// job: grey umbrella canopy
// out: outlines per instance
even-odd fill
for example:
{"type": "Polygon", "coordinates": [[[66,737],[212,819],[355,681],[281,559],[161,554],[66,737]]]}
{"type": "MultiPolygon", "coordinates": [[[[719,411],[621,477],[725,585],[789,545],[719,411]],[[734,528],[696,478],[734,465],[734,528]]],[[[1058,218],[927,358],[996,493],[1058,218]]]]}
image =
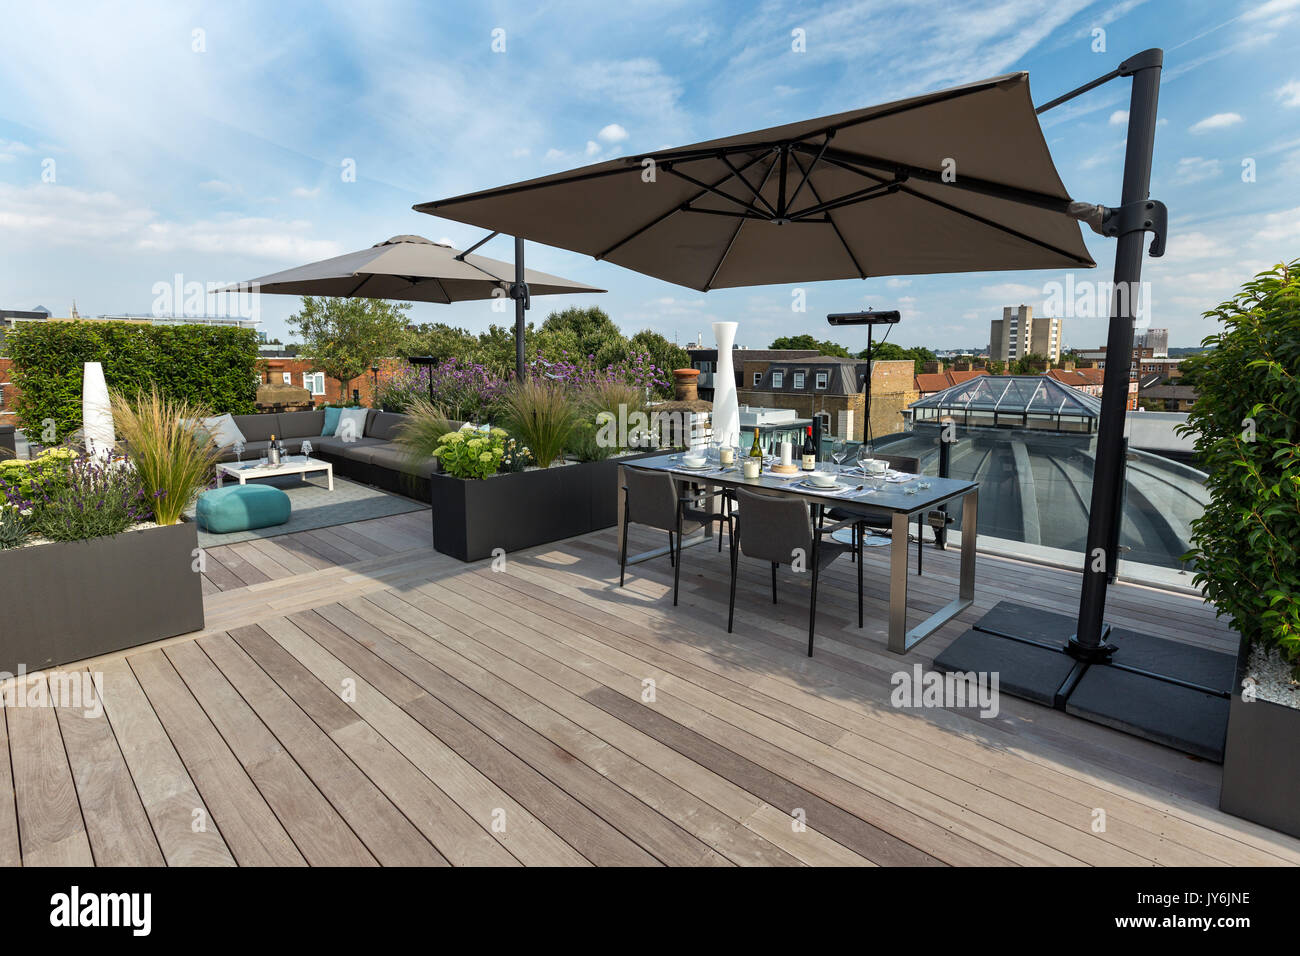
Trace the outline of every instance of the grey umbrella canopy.
{"type": "MultiPolygon", "coordinates": [[[[509,297],[516,270],[512,264],[455,249],[418,236],[406,235],[393,237],[370,248],[315,262],[233,285],[219,292],[251,291],[286,294],[373,298],[441,303],[509,297]]],[[[525,270],[525,280],[530,295],[598,293],[604,290],[533,270],[525,270]]]]}
{"type": "Polygon", "coordinates": [[[683,147],[632,156],[507,186],[416,205],[419,211],[606,259],[633,270],[698,290],[873,276],[1094,266],[1077,223],[1097,208],[1070,200],[1053,164],[1030,98],[1027,73],[1015,73],[923,96],[683,147]]]}

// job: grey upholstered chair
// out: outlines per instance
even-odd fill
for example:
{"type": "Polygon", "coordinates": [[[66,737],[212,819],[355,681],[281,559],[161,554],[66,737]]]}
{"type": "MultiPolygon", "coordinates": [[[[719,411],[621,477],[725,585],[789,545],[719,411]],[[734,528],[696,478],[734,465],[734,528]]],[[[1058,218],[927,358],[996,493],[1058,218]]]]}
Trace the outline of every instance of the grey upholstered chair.
{"type": "MultiPolygon", "coordinates": [[[[920,474],[920,463],[918,457],[876,454],[875,458],[885,461],[892,470],[920,474]]],[[[881,529],[887,531],[892,528],[892,520],[889,516],[877,514],[858,514],[865,528],[881,529]]],[[[916,521],[917,567],[918,576],[922,573],[923,561],[923,516],[918,514],[916,521]]],[[[842,521],[854,516],[854,512],[843,508],[831,508],[826,511],[825,516],[835,521],[842,521]]],[[[862,530],[854,533],[861,534],[862,530]]]]}
{"type": "Polygon", "coordinates": [[[855,553],[858,572],[858,626],[863,627],[863,579],[861,555],[861,515],[853,515],[843,521],[821,528],[815,526],[809,504],[804,500],[783,496],[768,495],[737,489],[739,514],[731,531],[731,571],[728,632],[733,628],[739,553],[771,563],[773,604],[777,602],[777,567],[783,564],[793,565],[798,556],[803,556],[805,569],[811,573],[809,608],[808,655],[813,654],[818,587],[821,570],[841,554],[855,553]],[[822,540],[824,535],[848,526],[855,527],[855,545],[851,547],[830,539],[822,540]]]}
{"type": "Polygon", "coordinates": [[[624,586],[627,558],[628,525],[635,523],[667,532],[669,543],[669,558],[674,571],[673,605],[678,603],[679,580],[683,537],[709,524],[717,523],[719,536],[724,526],[732,534],[732,518],[721,508],[721,493],[709,490],[680,494],[675,479],[670,474],[628,467],[624,469],[624,517],[619,554],[620,570],[620,587],[624,586]]]}

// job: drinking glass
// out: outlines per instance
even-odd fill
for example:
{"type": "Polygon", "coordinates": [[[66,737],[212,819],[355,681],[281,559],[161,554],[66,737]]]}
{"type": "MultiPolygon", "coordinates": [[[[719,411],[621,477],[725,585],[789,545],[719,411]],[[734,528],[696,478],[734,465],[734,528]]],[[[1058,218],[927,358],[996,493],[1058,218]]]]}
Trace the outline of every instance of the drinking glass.
{"type": "Polygon", "coordinates": [[[856,453],[856,459],[859,470],[865,475],[866,473],[866,462],[872,459],[872,452],[867,444],[864,442],[858,446],[856,453]]]}
{"type": "Polygon", "coordinates": [[[303,440],[301,448],[302,457],[307,458],[310,456],[312,449],[312,443],[308,440],[303,440]]]}
{"type": "Polygon", "coordinates": [[[842,464],[847,452],[846,444],[843,438],[833,438],[831,446],[831,458],[835,463],[837,472],[842,471],[842,464]]]}

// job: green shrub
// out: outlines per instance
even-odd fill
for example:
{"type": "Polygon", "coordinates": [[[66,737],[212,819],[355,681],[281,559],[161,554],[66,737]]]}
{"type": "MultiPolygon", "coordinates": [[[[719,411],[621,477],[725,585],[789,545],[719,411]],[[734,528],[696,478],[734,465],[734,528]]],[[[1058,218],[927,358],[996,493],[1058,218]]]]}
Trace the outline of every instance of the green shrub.
{"type": "Polygon", "coordinates": [[[26,500],[31,499],[37,483],[47,489],[52,489],[66,479],[68,468],[75,455],[72,450],[65,448],[51,448],[41,451],[35,459],[10,459],[0,462],[0,498],[8,497],[26,500]]]}
{"type": "Polygon", "coordinates": [[[181,401],[173,401],[162,396],[156,386],[131,398],[116,392],[111,393],[112,410],[117,431],[126,440],[129,456],[151,505],[154,520],[162,526],[179,523],[184,511],[212,478],[219,453],[201,423],[208,414],[207,409],[181,401]]]}
{"type": "Polygon", "coordinates": [[[1194,435],[1197,458],[1208,474],[1206,485],[1211,497],[1203,515],[1192,523],[1195,582],[1250,643],[1278,651],[1300,677],[1300,377],[1300,264],[1299,260],[1255,276],[1236,297],[1204,315],[1222,322],[1224,331],[1203,340],[1212,350],[1198,357],[1196,376],[1198,395],[1183,432],[1194,435]]]}
{"type": "Polygon", "coordinates": [[[82,376],[85,361],[101,361],[109,389],[131,394],[154,385],[168,398],[210,408],[214,414],[245,414],[255,412],[258,348],[256,334],[250,329],[193,325],[161,326],[132,322],[27,322],[5,337],[5,354],[14,361],[10,379],[18,392],[16,407],[17,419],[31,440],[51,445],[63,440],[81,425],[82,376]],[[46,441],[43,424],[47,419],[54,423],[57,435],[46,441]]]}
{"type": "Polygon", "coordinates": [[[485,432],[471,429],[445,433],[441,438],[439,447],[433,453],[439,460],[445,473],[455,478],[483,480],[497,473],[505,453],[506,432],[498,427],[485,432]]]}
{"type": "Polygon", "coordinates": [[[33,534],[56,541],[81,540],[118,534],[151,517],[150,504],[145,495],[138,473],[125,461],[104,462],[91,458],[80,458],[72,461],[65,478],[55,485],[36,482],[27,524],[33,534]]]}

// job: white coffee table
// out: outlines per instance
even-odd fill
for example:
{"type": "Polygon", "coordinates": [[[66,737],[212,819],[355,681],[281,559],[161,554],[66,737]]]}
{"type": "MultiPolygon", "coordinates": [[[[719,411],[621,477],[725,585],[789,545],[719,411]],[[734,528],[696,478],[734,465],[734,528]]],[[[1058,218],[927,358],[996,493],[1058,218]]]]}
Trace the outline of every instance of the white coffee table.
{"type": "Polygon", "coordinates": [[[236,462],[218,463],[217,468],[217,485],[222,488],[225,477],[237,479],[241,485],[246,484],[248,480],[294,474],[302,476],[309,472],[325,471],[328,483],[328,490],[332,491],[334,487],[331,463],[300,455],[285,455],[279,465],[272,465],[268,462],[236,462]]]}

